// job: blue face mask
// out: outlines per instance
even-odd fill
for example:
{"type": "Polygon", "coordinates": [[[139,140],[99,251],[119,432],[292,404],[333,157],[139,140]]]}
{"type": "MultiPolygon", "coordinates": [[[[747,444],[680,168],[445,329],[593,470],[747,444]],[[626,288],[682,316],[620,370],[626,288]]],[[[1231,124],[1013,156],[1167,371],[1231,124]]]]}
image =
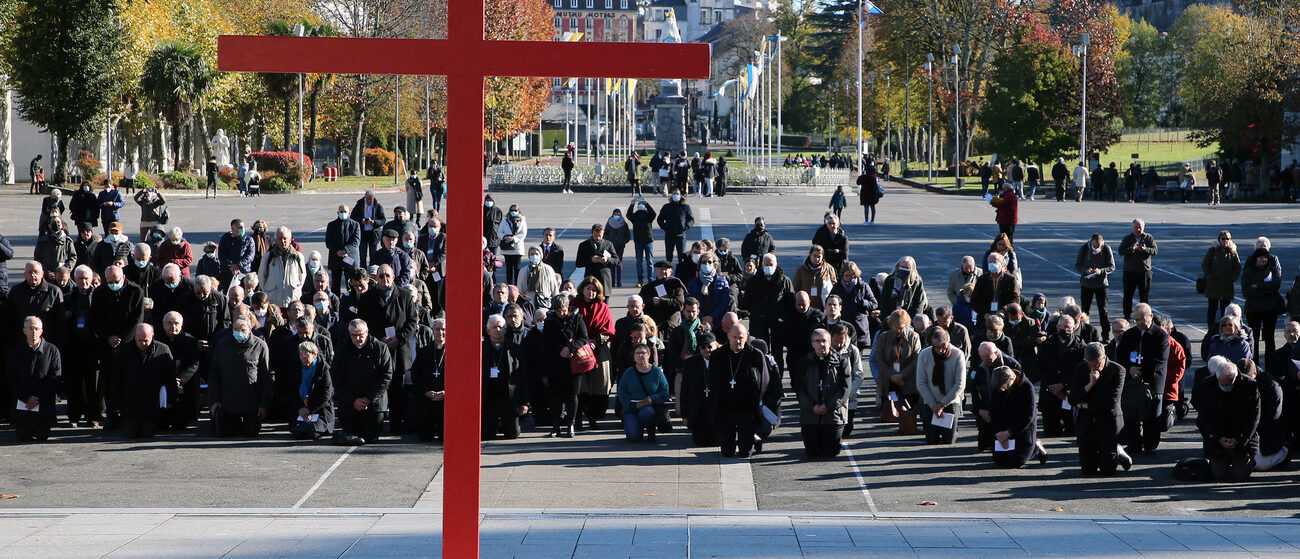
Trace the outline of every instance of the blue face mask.
{"type": "Polygon", "coordinates": [[[776,266],[763,266],[762,270],[765,276],[773,276],[776,270],[776,266]]]}
{"type": "Polygon", "coordinates": [[[987,268],[990,273],[998,273],[1001,268],[1000,264],[995,262],[991,262],[987,264],[987,268]]]}
{"type": "Polygon", "coordinates": [[[148,261],[137,261],[134,263],[136,267],[144,269],[148,264],[148,261]]]}
{"type": "Polygon", "coordinates": [[[234,339],[238,342],[242,343],[247,342],[249,338],[249,334],[244,332],[238,331],[232,331],[234,339]]]}
{"type": "Polygon", "coordinates": [[[315,307],[318,311],[323,312],[327,312],[328,306],[325,301],[319,301],[315,303],[315,307]]]}
{"type": "Polygon", "coordinates": [[[337,217],[341,220],[346,219],[348,218],[348,214],[344,212],[339,212],[337,217]]]}
{"type": "Polygon", "coordinates": [[[700,271],[701,275],[706,276],[710,276],[714,275],[714,267],[710,264],[704,264],[700,266],[700,271]]]}
{"type": "Polygon", "coordinates": [[[241,237],[245,236],[245,232],[244,228],[239,228],[236,232],[236,236],[241,237]]]}
{"type": "Polygon", "coordinates": [[[541,263],[541,259],[540,255],[533,254],[529,256],[529,261],[534,265],[541,263]]]}
{"type": "Polygon", "coordinates": [[[123,287],[124,283],[106,283],[110,291],[117,292],[123,287]]]}
{"type": "Polygon", "coordinates": [[[911,270],[906,268],[900,268],[897,272],[898,277],[905,279],[910,276],[911,270]]]}
{"type": "Polygon", "coordinates": [[[404,242],[403,241],[402,246],[405,249],[410,250],[414,247],[412,242],[404,242]]]}
{"type": "Polygon", "coordinates": [[[179,286],[179,282],[171,283],[173,282],[164,282],[165,287],[168,289],[175,289],[179,286]]]}
{"type": "Polygon", "coordinates": [[[1223,392],[1227,393],[1232,391],[1235,385],[1236,384],[1231,384],[1226,386],[1222,385],[1219,385],[1219,389],[1223,392]]]}
{"type": "Polygon", "coordinates": [[[494,206],[494,202],[492,201],[486,201],[485,203],[485,207],[490,208],[491,208],[494,206]]]}

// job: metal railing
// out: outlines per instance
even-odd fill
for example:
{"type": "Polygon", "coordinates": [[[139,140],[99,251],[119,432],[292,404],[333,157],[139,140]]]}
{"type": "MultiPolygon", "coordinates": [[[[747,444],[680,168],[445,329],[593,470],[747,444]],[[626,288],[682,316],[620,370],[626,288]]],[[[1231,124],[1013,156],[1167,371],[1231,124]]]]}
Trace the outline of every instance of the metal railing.
{"type": "MultiPolygon", "coordinates": [[[[727,181],[732,185],[759,186],[829,186],[853,184],[854,178],[847,169],[805,168],[775,168],[733,167],[728,169],[727,181]]],[[[508,164],[491,167],[489,175],[491,185],[557,185],[563,182],[563,171],[558,165],[517,165],[508,164]]],[[[577,186],[625,186],[629,183],[621,165],[592,166],[579,164],[572,169],[571,184],[577,186]]],[[[651,184],[659,179],[648,168],[640,171],[642,184],[651,184]]]]}

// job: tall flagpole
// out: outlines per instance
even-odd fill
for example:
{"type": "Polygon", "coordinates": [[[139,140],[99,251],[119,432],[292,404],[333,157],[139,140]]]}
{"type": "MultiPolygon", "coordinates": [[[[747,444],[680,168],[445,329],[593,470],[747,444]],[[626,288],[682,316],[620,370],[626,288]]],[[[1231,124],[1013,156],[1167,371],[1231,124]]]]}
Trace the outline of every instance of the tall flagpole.
{"type": "Polygon", "coordinates": [[[863,43],[865,6],[863,0],[859,0],[858,18],[857,57],[857,135],[857,141],[855,147],[855,158],[859,163],[859,169],[861,169],[863,140],[862,133],[862,123],[863,107],[862,103],[863,91],[863,43]]]}
{"type": "Polygon", "coordinates": [[[777,106],[776,110],[777,128],[776,156],[778,160],[781,159],[782,152],[781,137],[783,133],[782,116],[782,112],[781,107],[783,102],[782,95],[782,90],[783,86],[782,79],[783,63],[782,44],[784,39],[778,29],[777,36],[777,106]]]}

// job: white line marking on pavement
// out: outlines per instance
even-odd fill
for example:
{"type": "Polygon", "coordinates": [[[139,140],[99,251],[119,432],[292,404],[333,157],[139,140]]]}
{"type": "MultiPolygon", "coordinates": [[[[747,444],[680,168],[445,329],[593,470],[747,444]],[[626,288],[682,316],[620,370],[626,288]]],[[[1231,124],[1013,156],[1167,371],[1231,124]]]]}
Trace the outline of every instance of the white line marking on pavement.
{"type": "Polygon", "coordinates": [[[865,482],[865,480],[856,461],[849,444],[842,442],[842,447],[849,459],[850,463],[863,495],[867,503],[869,512],[875,516],[878,512],[877,508],[865,482]]]}
{"type": "Polygon", "coordinates": [[[711,223],[711,208],[701,208],[699,212],[700,214],[700,219],[696,222],[700,227],[701,235],[701,239],[706,239],[711,241],[715,239],[714,234],[713,227],[711,223]]]}
{"type": "Polygon", "coordinates": [[[751,463],[748,459],[741,459],[721,457],[719,462],[723,510],[757,510],[756,490],[751,463]]]}
{"type": "Polygon", "coordinates": [[[357,446],[352,446],[327,470],[307,492],[307,493],[290,508],[294,509],[298,509],[319,489],[330,475],[340,466],[342,462],[358,448],[357,446]]]}
{"type": "Polygon", "coordinates": [[[428,485],[423,493],[417,500],[412,508],[441,508],[444,494],[444,475],[445,469],[445,465],[439,467],[437,472],[428,485]]]}

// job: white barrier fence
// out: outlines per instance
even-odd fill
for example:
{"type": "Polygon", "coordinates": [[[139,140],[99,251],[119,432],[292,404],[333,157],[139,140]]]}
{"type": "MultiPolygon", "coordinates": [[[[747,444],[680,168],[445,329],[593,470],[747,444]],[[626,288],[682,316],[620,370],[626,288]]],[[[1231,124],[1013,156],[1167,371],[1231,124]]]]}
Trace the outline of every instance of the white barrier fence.
{"type": "MultiPolygon", "coordinates": [[[[854,184],[854,178],[847,169],[811,168],[759,168],[747,167],[729,167],[727,179],[730,185],[756,186],[830,186],[854,184]]],[[[563,172],[558,165],[498,165],[490,168],[490,185],[560,185],[563,180],[563,172]]],[[[571,184],[575,186],[625,186],[629,183],[621,166],[608,165],[604,166],[576,165],[572,171],[571,184]]],[[[642,184],[649,184],[659,179],[646,169],[640,172],[642,184]]]]}

